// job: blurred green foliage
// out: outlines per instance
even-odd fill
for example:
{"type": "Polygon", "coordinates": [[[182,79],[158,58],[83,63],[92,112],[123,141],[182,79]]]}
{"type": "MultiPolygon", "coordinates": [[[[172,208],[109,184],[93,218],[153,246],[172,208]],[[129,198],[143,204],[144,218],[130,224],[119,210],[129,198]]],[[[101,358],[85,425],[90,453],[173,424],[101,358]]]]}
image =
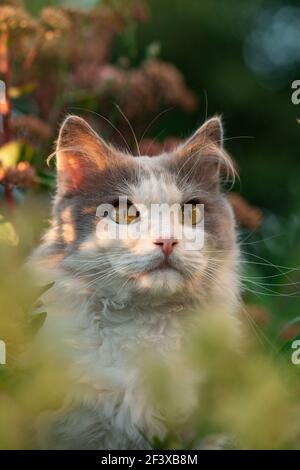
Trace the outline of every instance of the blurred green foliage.
{"type": "MultiPolygon", "coordinates": [[[[295,27],[295,21],[300,18],[300,10],[297,1],[255,0],[249,3],[232,0],[228,2],[189,0],[147,0],[152,15],[147,22],[129,21],[114,38],[113,48],[109,52],[110,63],[125,70],[140,66],[146,59],[158,57],[176,65],[199,98],[199,110],[189,114],[172,107],[154,121],[146,134],[161,140],[170,136],[186,137],[209,115],[220,113],[224,117],[226,146],[236,159],[240,170],[241,184],[235,188],[264,211],[264,220],[260,231],[240,230],[243,296],[246,305],[244,315],[246,344],[242,356],[231,348],[232,333],[221,318],[203,324],[189,337],[185,358],[171,358],[175,367],[144,357],[143,367],[148,364],[154,400],[160,403],[168,421],[169,432],[165,442],[154,442],[154,447],[193,447],[198,439],[215,434],[230,435],[236,446],[244,448],[299,448],[299,369],[291,364],[291,339],[300,333],[300,190],[298,146],[300,135],[299,108],[291,103],[291,82],[300,78],[300,29],[295,27]],[[185,409],[190,433],[186,433],[186,423],[182,424],[181,439],[174,431],[177,411],[181,404],[184,411],[190,392],[193,413],[185,409]],[[182,378],[192,370],[204,369],[204,379],[189,390],[184,389],[182,378]]],[[[33,197],[29,191],[24,202],[24,190],[14,189],[14,198],[22,203],[10,214],[5,206],[0,209],[0,338],[8,343],[9,366],[0,368],[0,448],[28,448],[32,446],[28,431],[35,416],[43,409],[57,406],[66,386],[54,359],[44,351],[30,355],[24,363],[21,354],[45,319],[45,314],[33,320],[30,308],[36,295],[29,275],[24,272],[23,264],[30,251],[38,244],[41,233],[48,223],[50,200],[49,193],[40,191],[33,197]]],[[[54,174],[43,163],[51,148],[46,131],[46,144],[43,148],[12,142],[0,149],[0,160],[3,166],[25,160],[36,168],[38,184],[48,191],[54,188],[54,174]]],[[[54,116],[60,105],[66,103],[69,111],[75,111],[72,106],[102,113],[102,94],[84,88],[70,91],[63,77],[63,88],[55,103],[54,116]]],[[[11,88],[15,116],[40,115],[34,96],[36,83],[31,82],[11,88]]],[[[60,79],[66,73],[65,64],[52,58],[38,67],[47,74],[54,70],[60,79]]],[[[36,17],[44,6],[61,5],[61,1],[25,0],[28,10],[36,17]]],[[[120,120],[112,99],[107,117],[119,125],[120,120]]],[[[65,3],[88,8],[102,1],[87,1],[65,3]]],[[[109,0],[104,3],[119,7],[122,2],[109,0]]],[[[49,124],[51,114],[42,116],[49,124]]],[[[0,197],[4,190],[0,184],[0,197]]]]}
{"type": "Polygon", "coordinates": [[[215,312],[212,316],[200,319],[199,324],[187,333],[182,353],[163,360],[154,353],[144,354],[141,361],[148,374],[147,382],[153,402],[163,415],[168,432],[163,442],[154,438],[153,443],[157,448],[185,449],[202,448],[257,449],[299,449],[300,428],[299,375],[299,368],[291,365],[291,353],[286,356],[278,354],[271,356],[270,351],[266,352],[253,337],[251,330],[244,325],[241,342],[237,342],[237,333],[230,320],[220,313],[215,312]]]}
{"type": "Polygon", "coordinates": [[[35,420],[43,411],[60,407],[68,386],[68,379],[66,373],[66,362],[55,346],[55,338],[45,336],[42,341],[34,341],[46,318],[46,314],[38,298],[52,285],[36,288],[32,275],[26,264],[26,260],[38,240],[45,221],[45,213],[40,201],[29,201],[25,208],[21,206],[14,212],[14,216],[8,220],[2,216],[0,220],[0,338],[6,345],[6,364],[0,364],[0,450],[7,449],[24,449],[37,448],[37,438],[35,434],[35,420]]]}

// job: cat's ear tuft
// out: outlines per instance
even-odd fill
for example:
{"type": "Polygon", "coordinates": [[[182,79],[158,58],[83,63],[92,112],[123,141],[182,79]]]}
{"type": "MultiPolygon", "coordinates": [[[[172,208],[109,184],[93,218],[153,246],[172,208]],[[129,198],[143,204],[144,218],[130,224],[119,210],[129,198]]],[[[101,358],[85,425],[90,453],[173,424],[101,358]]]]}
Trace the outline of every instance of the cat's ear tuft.
{"type": "Polygon", "coordinates": [[[223,148],[223,127],[220,117],[213,117],[205,122],[176,152],[177,158],[181,169],[180,174],[187,173],[188,177],[192,177],[198,179],[201,183],[206,184],[211,188],[218,188],[221,179],[234,180],[236,173],[235,167],[233,161],[223,148]]]}
{"type": "Polygon", "coordinates": [[[77,116],[70,115],[64,121],[60,129],[56,148],[58,192],[65,193],[75,191],[81,188],[82,184],[89,175],[100,170],[106,166],[106,160],[110,152],[109,148],[105,143],[95,132],[85,120],[77,116]]]}

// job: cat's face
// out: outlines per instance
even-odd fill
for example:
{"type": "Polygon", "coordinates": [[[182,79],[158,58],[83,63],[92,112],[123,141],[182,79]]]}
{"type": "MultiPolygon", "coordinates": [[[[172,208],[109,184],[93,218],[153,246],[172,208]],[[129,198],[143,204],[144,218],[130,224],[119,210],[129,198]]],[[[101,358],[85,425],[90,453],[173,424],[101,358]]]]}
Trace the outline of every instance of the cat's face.
{"type": "Polygon", "coordinates": [[[234,222],[231,209],[219,187],[220,174],[225,167],[232,170],[232,163],[222,147],[222,131],[220,119],[214,118],[204,124],[191,139],[171,153],[151,158],[146,156],[136,157],[118,152],[104,143],[81,118],[70,116],[61,127],[57,148],[58,168],[58,190],[54,210],[54,229],[52,233],[52,254],[62,254],[61,266],[79,278],[90,290],[113,294],[118,298],[129,298],[132,294],[142,296],[146,302],[148,297],[194,296],[209,293],[214,284],[221,281],[224,266],[233,257],[235,250],[235,239],[234,222]]]}

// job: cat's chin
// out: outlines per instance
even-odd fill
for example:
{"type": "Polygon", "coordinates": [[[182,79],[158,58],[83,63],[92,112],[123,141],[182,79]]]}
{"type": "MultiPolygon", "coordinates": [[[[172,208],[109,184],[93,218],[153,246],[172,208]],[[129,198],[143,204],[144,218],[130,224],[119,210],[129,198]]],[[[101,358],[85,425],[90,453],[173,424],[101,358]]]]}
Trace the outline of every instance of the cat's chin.
{"type": "Polygon", "coordinates": [[[139,290],[150,291],[153,293],[169,295],[177,292],[184,287],[184,278],[180,272],[172,268],[166,268],[164,269],[159,269],[151,271],[147,271],[142,273],[136,277],[135,281],[139,290]]]}

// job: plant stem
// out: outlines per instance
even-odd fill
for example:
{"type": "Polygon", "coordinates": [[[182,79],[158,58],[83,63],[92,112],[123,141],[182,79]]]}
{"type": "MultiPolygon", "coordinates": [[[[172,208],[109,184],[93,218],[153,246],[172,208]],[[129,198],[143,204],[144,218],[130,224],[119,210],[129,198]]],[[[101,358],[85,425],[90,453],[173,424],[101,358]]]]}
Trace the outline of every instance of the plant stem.
{"type": "MultiPolygon", "coordinates": [[[[2,144],[5,144],[11,141],[11,104],[9,95],[10,77],[10,70],[9,49],[8,45],[9,39],[8,32],[0,32],[0,74],[4,83],[5,87],[5,95],[3,100],[1,96],[0,112],[2,119],[3,131],[2,144]]],[[[11,184],[5,184],[5,199],[9,210],[11,211],[14,205],[13,188],[11,184]]]]}
{"type": "Polygon", "coordinates": [[[14,206],[13,187],[11,184],[5,184],[4,187],[6,204],[9,211],[10,212],[13,210],[14,206]]]}
{"type": "Polygon", "coordinates": [[[0,33],[0,73],[5,85],[5,100],[1,106],[1,113],[3,121],[3,143],[8,143],[11,139],[11,128],[10,124],[11,110],[11,106],[9,94],[10,78],[10,64],[9,60],[8,35],[7,31],[0,33]]]}

